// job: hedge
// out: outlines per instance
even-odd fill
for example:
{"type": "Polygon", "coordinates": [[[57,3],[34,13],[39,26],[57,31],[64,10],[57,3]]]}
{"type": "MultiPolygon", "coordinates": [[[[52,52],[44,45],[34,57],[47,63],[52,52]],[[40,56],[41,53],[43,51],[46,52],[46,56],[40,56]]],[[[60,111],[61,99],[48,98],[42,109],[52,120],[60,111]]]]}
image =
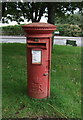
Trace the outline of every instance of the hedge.
{"type": "MultiPolygon", "coordinates": [[[[2,27],[2,35],[8,35],[17,36],[21,36],[25,35],[25,33],[21,26],[20,25],[16,25],[14,26],[6,26],[2,27]]],[[[1,26],[0,28],[1,30],[1,26]]]]}
{"type": "Polygon", "coordinates": [[[67,36],[78,37],[82,37],[83,35],[82,29],[82,25],[75,25],[69,24],[65,24],[63,25],[58,25],[57,28],[60,33],[61,36],[67,36]]]}
{"type": "MultiPolygon", "coordinates": [[[[59,31],[61,37],[62,36],[69,36],[78,37],[82,37],[83,35],[82,29],[83,31],[83,25],[74,25],[70,24],[72,25],[68,24],[65,24],[61,25],[57,25],[57,31],[59,31]]],[[[16,25],[14,26],[8,26],[2,27],[2,35],[11,35],[16,36],[14,35],[19,36],[24,36],[25,34],[24,30],[22,29],[21,25],[16,25]]],[[[1,30],[1,26],[0,28],[1,30]]]]}

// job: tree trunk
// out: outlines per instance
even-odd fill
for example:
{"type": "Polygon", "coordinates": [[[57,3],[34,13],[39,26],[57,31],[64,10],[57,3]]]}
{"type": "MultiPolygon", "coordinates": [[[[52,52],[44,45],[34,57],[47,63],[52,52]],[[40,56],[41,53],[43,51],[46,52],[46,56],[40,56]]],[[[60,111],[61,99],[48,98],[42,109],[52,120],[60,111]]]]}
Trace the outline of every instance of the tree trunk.
{"type": "Polygon", "coordinates": [[[51,2],[49,2],[48,5],[48,23],[53,24],[55,24],[55,3],[51,2]]]}
{"type": "Polygon", "coordinates": [[[0,21],[2,17],[2,3],[0,3],[0,21]]]}
{"type": "Polygon", "coordinates": [[[2,2],[2,16],[4,16],[6,4],[6,2],[2,2]]]}
{"type": "MultiPolygon", "coordinates": [[[[56,8],[55,3],[51,2],[50,2],[46,5],[48,5],[48,23],[53,24],[55,24],[55,10],[56,8]]],[[[53,48],[53,43],[54,37],[54,33],[53,31],[52,44],[52,50],[53,48]]]]}

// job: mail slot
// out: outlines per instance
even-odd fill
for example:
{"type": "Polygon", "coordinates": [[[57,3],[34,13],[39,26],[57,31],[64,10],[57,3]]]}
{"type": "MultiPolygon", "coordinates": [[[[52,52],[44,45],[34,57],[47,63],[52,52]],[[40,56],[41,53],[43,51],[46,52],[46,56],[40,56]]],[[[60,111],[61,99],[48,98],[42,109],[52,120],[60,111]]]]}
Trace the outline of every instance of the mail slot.
{"type": "Polygon", "coordinates": [[[50,97],[50,77],[51,61],[51,56],[52,40],[52,33],[55,29],[56,31],[56,26],[52,25],[53,24],[43,23],[33,23],[26,25],[22,26],[26,33],[27,49],[27,74],[28,88],[27,92],[28,90],[28,96],[31,96],[29,97],[39,99],[46,98],[50,97]]]}
{"type": "Polygon", "coordinates": [[[46,43],[29,43],[28,42],[27,47],[32,48],[42,48],[46,49],[47,45],[46,47],[46,43]]]}

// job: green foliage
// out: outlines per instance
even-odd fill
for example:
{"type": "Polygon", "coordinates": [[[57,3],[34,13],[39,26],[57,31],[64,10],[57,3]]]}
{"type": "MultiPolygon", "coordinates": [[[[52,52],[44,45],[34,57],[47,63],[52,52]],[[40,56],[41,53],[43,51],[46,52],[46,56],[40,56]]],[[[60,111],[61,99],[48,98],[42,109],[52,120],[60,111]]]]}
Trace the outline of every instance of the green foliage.
{"type": "Polygon", "coordinates": [[[26,44],[6,43],[7,44],[3,44],[3,60],[2,58],[3,66],[3,90],[3,99],[2,97],[3,102],[3,106],[2,110],[3,118],[18,118],[37,117],[41,117],[45,116],[54,117],[58,117],[59,115],[59,118],[63,116],[67,116],[69,118],[76,118],[76,120],[81,117],[81,83],[80,85],[81,75],[80,73],[81,69],[81,49],[80,47],[64,46],[55,45],[54,48],[52,55],[51,84],[51,94],[50,98],[46,99],[39,100],[35,99],[32,99],[27,96],[27,83],[26,56],[26,44]]]}
{"type": "Polygon", "coordinates": [[[65,25],[58,25],[58,27],[57,28],[60,33],[61,36],[68,36],[79,37],[83,36],[83,33],[81,28],[77,25],[67,24],[63,24],[65,25]]]}
{"type": "Polygon", "coordinates": [[[83,23],[82,22],[81,18],[82,20],[82,15],[78,12],[74,14],[67,14],[63,16],[56,16],[55,20],[55,24],[71,24],[75,25],[83,23]]]}
{"type": "MultiPolygon", "coordinates": [[[[57,31],[59,31],[61,36],[70,36],[79,37],[83,36],[83,31],[82,33],[83,25],[82,24],[78,25],[74,25],[65,24],[61,25],[57,25],[57,31]]],[[[26,34],[22,28],[21,25],[14,25],[16,26],[11,26],[1,27],[3,28],[0,27],[1,30],[2,28],[2,30],[1,34],[4,35],[15,35],[13,36],[17,35],[15,36],[19,35],[17,36],[22,36],[26,34]]]]}
{"type": "Polygon", "coordinates": [[[2,7],[3,5],[2,10],[2,17],[3,15],[2,20],[4,22],[8,22],[8,20],[13,21],[17,21],[17,23],[23,22],[25,18],[28,21],[32,20],[30,21],[35,22],[39,22],[44,13],[47,13],[48,15],[48,19],[49,23],[52,23],[52,20],[54,23],[54,20],[53,20],[55,16],[55,14],[61,17],[64,16],[65,13],[68,12],[73,13],[73,11],[77,9],[78,7],[80,12],[81,12],[83,7],[81,3],[82,2],[50,2],[52,3],[48,2],[20,2],[16,1],[18,2],[3,2],[2,5],[3,3],[2,7]]]}
{"type": "Polygon", "coordinates": [[[83,31],[83,24],[80,24],[79,26],[83,31]]]}
{"type": "Polygon", "coordinates": [[[11,35],[15,36],[16,35],[23,36],[25,33],[21,26],[20,25],[17,25],[13,26],[7,26],[0,28],[2,29],[2,33],[0,34],[5,35],[11,35]]]}
{"type": "Polygon", "coordinates": [[[28,22],[29,21],[31,20],[33,22],[39,22],[41,18],[42,17],[44,12],[45,12],[46,4],[41,2],[6,2],[5,6],[4,7],[4,13],[2,19],[3,23],[6,22],[8,22],[8,20],[12,21],[16,21],[19,25],[21,23],[19,22],[24,22],[25,18],[28,22]]]}

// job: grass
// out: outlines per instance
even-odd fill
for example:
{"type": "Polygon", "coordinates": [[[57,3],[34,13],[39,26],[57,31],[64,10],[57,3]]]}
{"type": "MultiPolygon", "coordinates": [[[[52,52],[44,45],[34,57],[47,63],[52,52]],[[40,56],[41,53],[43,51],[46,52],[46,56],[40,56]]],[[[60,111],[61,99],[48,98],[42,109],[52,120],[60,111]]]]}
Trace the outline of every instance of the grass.
{"type": "Polygon", "coordinates": [[[26,46],[25,44],[11,43],[4,43],[3,46],[3,71],[2,76],[3,74],[3,99],[2,97],[3,103],[2,111],[3,115],[3,118],[11,118],[36,117],[42,116],[57,117],[79,118],[81,118],[81,94],[80,96],[81,90],[81,72],[80,74],[81,68],[81,49],[80,47],[64,46],[56,45],[54,46],[54,50],[52,54],[52,60],[51,79],[51,97],[48,99],[36,100],[38,99],[32,99],[27,96],[27,80],[26,61],[26,46]]]}

